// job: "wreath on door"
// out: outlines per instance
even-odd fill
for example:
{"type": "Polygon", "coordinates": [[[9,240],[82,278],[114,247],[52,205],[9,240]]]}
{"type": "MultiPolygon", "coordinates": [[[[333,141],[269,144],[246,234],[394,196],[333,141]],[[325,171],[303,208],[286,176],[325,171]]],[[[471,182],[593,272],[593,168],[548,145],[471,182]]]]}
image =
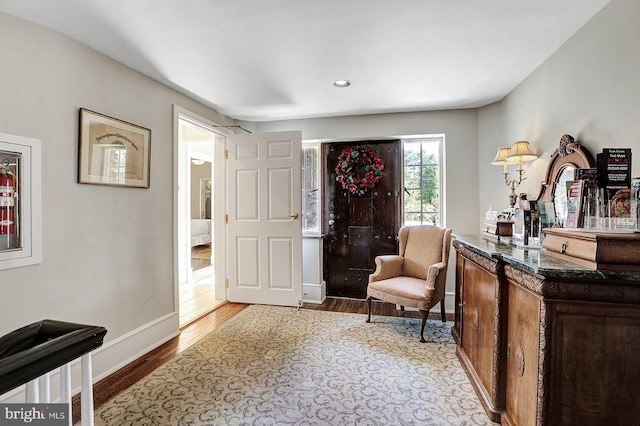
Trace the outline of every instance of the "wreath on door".
{"type": "Polygon", "coordinates": [[[379,182],[382,177],[384,168],[384,164],[382,160],[370,145],[358,145],[353,147],[346,147],[338,157],[338,162],[335,169],[336,175],[336,179],[341,185],[343,189],[347,189],[351,194],[362,195],[372,188],[379,182]]]}

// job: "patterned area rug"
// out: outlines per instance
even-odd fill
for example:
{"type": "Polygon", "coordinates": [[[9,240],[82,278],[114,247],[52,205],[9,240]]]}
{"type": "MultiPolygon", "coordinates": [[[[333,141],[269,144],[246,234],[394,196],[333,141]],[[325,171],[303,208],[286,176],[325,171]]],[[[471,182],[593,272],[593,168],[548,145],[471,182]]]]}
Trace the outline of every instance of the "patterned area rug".
{"type": "Polygon", "coordinates": [[[487,417],[455,355],[455,346],[450,334],[450,324],[429,320],[425,332],[426,344],[418,341],[420,319],[374,316],[370,324],[364,323],[365,315],[339,313],[280,307],[252,305],[183,353],[165,364],[96,411],[95,425],[486,425],[493,424],[487,417]]]}

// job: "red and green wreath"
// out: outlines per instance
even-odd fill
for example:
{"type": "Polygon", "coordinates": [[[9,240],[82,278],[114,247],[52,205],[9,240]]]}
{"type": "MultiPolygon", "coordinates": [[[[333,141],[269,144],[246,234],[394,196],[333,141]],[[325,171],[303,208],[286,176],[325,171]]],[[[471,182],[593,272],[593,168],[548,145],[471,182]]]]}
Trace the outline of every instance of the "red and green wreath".
{"type": "Polygon", "coordinates": [[[372,188],[379,182],[382,177],[384,168],[384,164],[382,160],[370,145],[360,145],[352,147],[346,147],[339,156],[337,165],[335,169],[336,175],[336,179],[341,185],[343,189],[346,189],[353,194],[362,195],[368,190],[372,188]]]}

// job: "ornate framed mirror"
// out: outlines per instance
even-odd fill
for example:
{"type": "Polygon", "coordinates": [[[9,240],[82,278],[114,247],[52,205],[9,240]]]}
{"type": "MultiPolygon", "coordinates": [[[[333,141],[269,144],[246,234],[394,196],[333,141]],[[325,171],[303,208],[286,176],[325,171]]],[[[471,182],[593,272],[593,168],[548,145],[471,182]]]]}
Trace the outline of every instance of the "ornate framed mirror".
{"type": "Polygon", "coordinates": [[[566,187],[566,182],[574,179],[574,170],[578,168],[596,168],[594,159],[590,152],[584,147],[579,144],[571,135],[566,134],[561,137],[559,146],[551,156],[551,159],[547,169],[544,181],[542,182],[540,192],[537,198],[538,202],[554,202],[555,212],[557,217],[562,217],[566,214],[567,206],[566,191],[559,191],[557,189],[566,187]]]}

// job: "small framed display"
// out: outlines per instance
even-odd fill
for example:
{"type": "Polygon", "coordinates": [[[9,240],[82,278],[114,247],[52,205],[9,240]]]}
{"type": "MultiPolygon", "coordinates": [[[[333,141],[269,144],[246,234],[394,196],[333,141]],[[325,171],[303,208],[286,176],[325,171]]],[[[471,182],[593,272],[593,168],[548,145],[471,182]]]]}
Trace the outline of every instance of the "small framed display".
{"type": "Polygon", "coordinates": [[[149,188],[150,184],[149,179],[151,130],[146,128],[85,109],[80,109],[78,183],[145,188],[149,188]]]}
{"type": "Polygon", "coordinates": [[[41,141],[34,139],[0,133],[0,270],[42,263],[41,200],[41,141]]]}

